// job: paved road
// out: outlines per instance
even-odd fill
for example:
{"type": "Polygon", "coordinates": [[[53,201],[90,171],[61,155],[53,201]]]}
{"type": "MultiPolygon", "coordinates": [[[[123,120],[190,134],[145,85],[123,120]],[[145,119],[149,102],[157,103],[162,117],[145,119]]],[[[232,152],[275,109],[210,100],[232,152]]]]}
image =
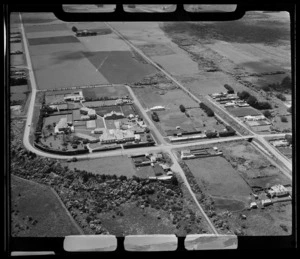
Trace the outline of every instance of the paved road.
{"type": "MultiPolygon", "coordinates": [[[[139,153],[160,152],[168,152],[173,161],[174,170],[179,173],[200,210],[215,234],[218,234],[214,227],[198,202],[187,180],[185,175],[172,151],[175,148],[181,148],[203,144],[216,143],[241,139],[245,139],[253,137],[254,136],[237,137],[232,137],[219,139],[213,139],[189,143],[184,143],[171,145],[165,141],[143,108],[130,87],[126,86],[133,98],[136,104],[151,127],[151,128],[156,134],[162,144],[158,146],[141,148],[137,149],[117,150],[109,151],[101,153],[91,153],[84,155],[78,155],[77,158],[81,159],[85,159],[123,155],[130,155],[139,153]]],[[[36,82],[32,67],[31,58],[29,52],[29,50],[21,15],[20,15],[22,35],[24,44],[24,49],[27,61],[32,89],[32,93],[28,111],[28,115],[24,132],[24,146],[29,150],[41,156],[59,159],[69,159],[71,156],[64,156],[47,153],[34,148],[29,142],[30,128],[32,121],[34,107],[37,90],[36,82]]],[[[109,27],[120,37],[146,60],[162,72],[175,83],[185,92],[198,103],[202,102],[174,78],[149,58],[141,51],[130,42],[121,34],[110,25],[107,23],[105,24],[109,27]]],[[[256,134],[251,131],[255,137],[261,141],[264,140],[263,137],[256,134]]],[[[244,127],[244,126],[226,111],[225,112],[233,119],[244,127]]],[[[276,157],[280,156],[280,161],[283,160],[280,154],[276,153],[276,157]]],[[[267,143],[263,144],[267,147],[271,146],[267,143]]],[[[271,152],[271,153],[275,153],[273,147],[271,152]]],[[[284,164],[286,164],[286,160],[284,164]]]]}
{"type": "MultiPolygon", "coordinates": [[[[147,56],[133,44],[128,40],[118,31],[112,26],[109,23],[105,22],[106,25],[116,34],[121,38],[131,47],[137,52],[146,60],[154,66],[160,71],[163,73],[178,86],[186,93],[198,103],[201,103],[201,101],[172,76],[169,73],[159,66],[147,56]]],[[[212,103],[211,104],[215,106],[216,106],[222,110],[224,112],[232,119],[237,122],[240,126],[246,129],[251,133],[255,136],[254,137],[261,141],[268,150],[271,153],[280,161],[291,171],[292,171],[292,165],[290,161],[284,157],[267,142],[263,137],[249,129],[240,121],[221,106],[218,105],[209,98],[205,98],[212,103]]]]}

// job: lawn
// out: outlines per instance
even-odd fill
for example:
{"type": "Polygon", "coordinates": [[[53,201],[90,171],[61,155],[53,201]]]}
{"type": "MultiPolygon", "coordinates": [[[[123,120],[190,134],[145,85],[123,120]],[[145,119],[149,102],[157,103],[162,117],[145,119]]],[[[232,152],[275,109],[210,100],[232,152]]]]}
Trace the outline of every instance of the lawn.
{"type": "Polygon", "coordinates": [[[121,111],[124,113],[125,117],[126,117],[131,114],[134,115],[135,115],[135,111],[132,106],[133,105],[125,105],[121,106],[121,111]]]}
{"type": "Polygon", "coordinates": [[[14,86],[10,87],[10,92],[13,93],[23,93],[29,91],[29,89],[27,85],[16,85],[18,86],[14,86]]]}
{"type": "Polygon", "coordinates": [[[249,115],[253,116],[258,115],[262,115],[260,114],[262,113],[257,110],[251,107],[240,107],[236,108],[227,108],[228,111],[232,114],[237,117],[243,117],[249,115]]]}
{"type": "Polygon", "coordinates": [[[67,235],[79,235],[80,233],[72,222],[56,196],[54,194],[49,187],[33,182],[16,177],[12,174],[11,179],[11,215],[12,219],[11,226],[12,236],[23,237],[63,237],[67,235]],[[33,221],[38,221],[34,225],[33,221]],[[32,220],[28,219],[32,218],[32,220]]]}
{"type": "Polygon", "coordinates": [[[117,112],[121,112],[121,110],[120,106],[110,106],[106,107],[99,107],[95,109],[97,114],[102,117],[106,114],[111,112],[113,111],[117,112]]]}
{"type": "Polygon", "coordinates": [[[116,174],[117,176],[124,175],[128,177],[132,177],[133,175],[137,175],[136,169],[135,168],[131,160],[131,159],[126,156],[113,156],[115,157],[101,158],[79,161],[75,162],[67,163],[63,164],[66,165],[71,169],[72,169],[76,168],[80,170],[84,170],[97,174],[109,174],[111,175],[116,174]]]}

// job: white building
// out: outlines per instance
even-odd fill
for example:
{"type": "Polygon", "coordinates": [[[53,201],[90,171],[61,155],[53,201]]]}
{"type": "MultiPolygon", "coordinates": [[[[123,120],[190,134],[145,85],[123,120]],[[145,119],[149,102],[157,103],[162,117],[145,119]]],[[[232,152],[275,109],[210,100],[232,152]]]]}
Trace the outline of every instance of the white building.
{"type": "Polygon", "coordinates": [[[182,150],[181,153],[181,159],[186,159],[193,158],[196,156],[193,154],[191,154],[190,150],[182,150]]]}
{"type": "Polygon", "coordinates": [[[248,116],[244,116],[244,120],[249,121],[253,121],[266,120],[266,117],[263,115],[259,115],[255,116],[247,115],[248,116]]]}
{"type": "Polygon", "coordinates": [[[263,206],[267,206],[272,204],[272,203],[271,199],[264,199],[266,200],[262,200],[261,202],[263,206]]]}
{"type": "Polygon", "coordinates": [[[69,101],[78,102],[82,100],[83,101],[84,101],[84,97],[82,93],[82,91],[77,91],[79,92],[75,92],[71,94],[67,95],[64,97],[64,101],[69,101]]]}
{"type": "Polygon", "coordinates": [[[72,131],[70,132],[74,132],[74,126],[71,126],[70,123],[67,122],[67,118],[65,116],[63,119],[62,117],[56,125],[54,130],[55,134],[59,134],[64,133],[64,130],[69,128],[72,131]]]}
{"type": "Polygon", "coordinates": [[[278,197],[285,196],[289,194],[288,190],[282,185],[279,184],[277,185],[272,186],[268,192],[269,193],[271,197],[277,196],[278,197]]]}
{"type": "Polygon", "coordinates": [[[156,111],[165,110],[165,107],[163,106],[155,106],[149,109],[152,111],[156,111]]]}
{"type": "Polygon", "coordinates": [[[232,102],[228,102],[223,106],[226,107],[234,107],[235,105],[236,104],[232,102]]]}

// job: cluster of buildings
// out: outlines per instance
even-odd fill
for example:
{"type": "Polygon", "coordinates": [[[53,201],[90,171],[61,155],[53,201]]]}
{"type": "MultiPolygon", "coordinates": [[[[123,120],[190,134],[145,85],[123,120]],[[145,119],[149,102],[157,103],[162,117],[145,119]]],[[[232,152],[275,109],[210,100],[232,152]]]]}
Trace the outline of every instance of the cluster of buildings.
{"type": "Polygon", "coordinates": [[[229,94],[221,92],[222,93],[217,93],[211,94],[212,98],[214,99],[221,104],[224,104],[224,107],[248,107],[249,105],[249,104],[242,100],[241,101],[237,95],[238,94],[229,94]]]}
{"type": "Polygon", "coordinates": [[[263,115],[258,115],[254,116],[248,115],[243,117],[244,123],[249,126],[255,131],[270,131],[272,125],[270,121],[263,115]]]}
{"type": "Polygon", "coordinates": [[[201,148],[186,150],[182,150],[181,153],[181,159],[185,160],[190,159],[207,157],[214,156],[222,155],[223,154],[222,151],[219,150],[218,147],[214,147],[212,148],[201,148]]]}
{"type": "Polygon", "coordinates": [[[80,114],[82,114],[81,119],[82,120],[93,120],[97,119],[97,115],[95,110],[90,108],[85,107],[81,107],[83,108],[80,108],[80,114]]]}
{"type": "Polygon", "coordinates": [[[138,142],[140,141],[140,135],[136,134],[134,134],[134,132],[130,130],[113,129],[109,129],[103,128],[101,131],[100,129],[95,129],[94,132],[95,132],[95,130],[99,133],[102,131],[102,133],[100,137],[100,142],[103,144],[120,143],[133,141],[138,142]]]}
{"type": "Polygon", "coordinates": [[[167,180],[171,180],[173,176],[173,173],[169,165],[164,162],[163,155],[160,153],[156,153],[150,154],[152,153],[145,153],[147,154],[131,156],[136,167],[151,166],[152,166],[155,176],[151,176],[147,178],[154,180],[161,180],[165,181],[167,180]]]}
{"type": "Polygon", "coordinates": [[[125,98],[120,98],[115,101],[115,105],[131,104],[133,103],[132,100],[128,99],[130,98],[123,99],[125,98]]]}
{"type": "Polygon", "coordinates": [[[67,117],[64,117],[59,120],[59,121],[56,125],[54,130],[55,134],[60,134],[65,132],[65,130],[70,129],[71,132],[74,132],[74,127],[72,123],[73,122],[67,121],[67,117]]]}
{"type": "Polygon", "coordinates": [[[282,139],[278,140],[270,141],[273,146],[276,147],[285,147],[290,146],[290,143],[285,139],[282,139]]]}
{"type": "MultiPolygon", "coordinates": [[[[268,206],[276,202],[291,201],[292,199],[290,195],[291,195],[292,190],[290,187],[289,189],[286,187],[280,184],[276,184],[278,185],[275,185],[266,190],[267,197],[262,198],[261,201],[261,205],[264,207],[268,206]]],[[[249,208],[252,209],[258,208],[258,203],[254,201],[252,201],[249,208]]],[[[258,195],[254,194],[255,199],[258,199],[258,195]]]]}

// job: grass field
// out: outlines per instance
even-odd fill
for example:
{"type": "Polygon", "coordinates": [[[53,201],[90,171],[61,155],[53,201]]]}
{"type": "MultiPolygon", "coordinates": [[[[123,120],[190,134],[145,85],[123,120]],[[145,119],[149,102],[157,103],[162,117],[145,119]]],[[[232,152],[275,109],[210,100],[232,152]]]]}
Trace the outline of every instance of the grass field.
{"type": "Polygon", "coordinates": [[[237,117],[243,117],[249,115],[253,116],[260,115],[262,115],[260,114],[262,113],[257,110],[251,107],[240,107],[236,108],[227,108],[228,111],[232,114],[237,117]]]}
{"type": "Polygon", "coordinates": [[[50,189],[51,188],[39,184],[18,178],[13,175],[11,177],[11,198],[12,236],[23,237],[63,237],[67,235],[78,235],[80,234],[76,227],[72,223],[65,210],[62,206],[58,199],[50,189]],[[36,224],[32,223],[37,220],[36,224]]]}
{"type": "Polygon", "coordinates": [[[66,163],[63,164],[66,165],[71,169],[72,169],[76,168],[80,170],[84,170],[97,174],[109,174],[111,175],[116,174],[117,176],[124,175],[128,177],[132,177],[133,175],[137,175],[137,173],[131,160],[126,156],[114,156],[116,157],[101,158],[86,160],[74,162],[66,163]]]}
{"type": "MultiPolygon", "coordinates": [[[[227,198],[230,200],[236,200],[241,201],[247,203],[251,189],[244,180],[240,177],[238,172],[234,169],[228,161],[221,157],[208,157],[206,158],[192,159],[185,162],[188,166],[194,175],[200,187],[204,188],[212,197],[216,196],[218,198],[227,198]]],[[[232,202],[228,202],[228,206],[232,206],[232,202]]],[[[238,201],[237,203],[233,205],[239,205],[238,201]]],[[[234,209],[237,206],[233,206],[234,209]]]]}
{"type": "Polygon", "coordinates": [[[107,97],[123,97],[127,95],[130,95],[126,87],[122,86],[101,86],[103,87],[90,88],[86,88],[82,89],[84,97],[86,98],[90,97],[93,98],[98,97],[96,98],[107,97]]]}

